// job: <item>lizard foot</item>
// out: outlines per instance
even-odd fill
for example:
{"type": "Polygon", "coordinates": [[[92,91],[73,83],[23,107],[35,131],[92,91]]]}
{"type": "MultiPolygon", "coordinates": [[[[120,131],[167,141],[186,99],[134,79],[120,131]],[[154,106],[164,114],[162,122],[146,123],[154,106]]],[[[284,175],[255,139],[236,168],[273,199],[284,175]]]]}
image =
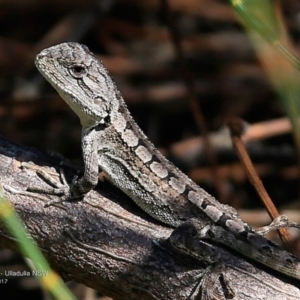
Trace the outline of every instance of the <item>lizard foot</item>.
{"type": "Polygon", "coordinates": [[[173,248],[182,253],[196,259],[206,266],[203,271],[198,274],[195,278],[197,282],[193,290],[188,299],[193,300],[200,298],[205,300],[212,299],[233,299],[236,293],[235,289],[232,287],[230,278],[227,274],[226,265],[221,258],[216,248],[204,240],[206,238],[209,225],[204,222],[196,222],[199,220],[192,220],[191,222],[187,222],[182,224],[176,228],[174,230],[169,238],[169,241],[173,248]]]}
{"type": "Polygon", "coordinates": [[[255,230],[258,233],[262,235],[264,235],[271,231],[286,227],[292,227],[300,229],[300,225],[299,223],[293,222],[288,220],[287,216],[283,215],[281,215],[276,218],[267,226],[261,227],[255,230]]]}
{"type": "Polygon", "coordinates": [[[44,170],[36,170],[37,175],[43,179],[50,187],[33,186],[27,187],[27,191],[40,193],[43,194],[49,194],[58,196],[62,196],[57,200],[50,200],[43,206],[47,207],[59,203],[76,199],[82,198],[82,194],[76,193],[74,187],[77,180],[77,176],[74,176],[71,185],[67,182],[63,168],[60,171],[60,182],[55,179],[44,170]]]}

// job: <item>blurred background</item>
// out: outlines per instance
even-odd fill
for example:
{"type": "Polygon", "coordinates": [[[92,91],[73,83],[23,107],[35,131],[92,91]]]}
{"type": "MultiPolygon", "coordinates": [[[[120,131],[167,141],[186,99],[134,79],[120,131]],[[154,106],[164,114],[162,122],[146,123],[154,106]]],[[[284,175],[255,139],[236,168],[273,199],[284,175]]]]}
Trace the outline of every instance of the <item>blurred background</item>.
{"type": "MultiPolygon", "coordinates": [[[[244,138],[248,152],[265,187],[278,209],[285,212],[293,221],[299,221],[299,177],[298,156],[286,111],[278,92],[270,82],[270,69],[263,63],[229,1],[215,0],[143,0],[98,0],[50,0],[0,0],[0,134],[13,141],[45,151],[57,151],[78,164],[82,164],[80,139],[81,127],[77,117],[34,67],[34,59],[37,53],[47,47],[67,41],[75,41],[85,44],[100,58],[115,80],[135,120],[154,144],[172,161],[200,185],[222,202],[232,205],[240,212],[242,219],[255,228],[271,222],[232,147],[226,123],[235,116],[245,120],[246,134],[244,138]],[[206,144],[205,132],[210,140],[210,147],[206,144]]],[[[273,2],[288,33],[290,43],[296,53],[299,47],[300,27],[300,1],[286,0],[273,2]]],[[[44,300],[45,296],[34,278],[10,278],[8,285],[0,285],[1,299],[20,299],[26,296],[44,300]]],[[[28,270],[22,258],[11,250],[3,249],[0,253],[0,275],[6,270],[28,270]]],[[[101,296],[85,287],[70,283],[78,299],[97,298],[101,296]]],[[[292,231],[295,251],[300,248],[298,231],[292,231]]]]}

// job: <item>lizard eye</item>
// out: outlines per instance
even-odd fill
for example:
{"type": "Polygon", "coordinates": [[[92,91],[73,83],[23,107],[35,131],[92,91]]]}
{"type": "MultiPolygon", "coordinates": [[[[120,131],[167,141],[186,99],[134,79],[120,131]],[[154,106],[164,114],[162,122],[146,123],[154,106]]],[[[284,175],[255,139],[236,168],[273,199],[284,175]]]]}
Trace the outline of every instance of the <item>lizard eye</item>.
{"type": "Polygon", "coordinates": [[[69,70],[70,74],[75,78],[81,78],[86,74],[86,70],[85,66],[81,65],[74,65],[69,68],[69,70]]]}

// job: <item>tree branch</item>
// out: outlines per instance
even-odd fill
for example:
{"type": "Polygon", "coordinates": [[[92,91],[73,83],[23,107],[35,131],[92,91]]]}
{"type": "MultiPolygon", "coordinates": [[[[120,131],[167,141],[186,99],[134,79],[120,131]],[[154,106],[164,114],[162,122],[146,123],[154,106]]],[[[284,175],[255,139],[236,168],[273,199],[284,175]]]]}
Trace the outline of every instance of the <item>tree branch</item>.
{"type": "MultiPolygon", "coordinates": [[[[56,170],[60,168],[57,160],[33,149],[12,143],[0,136],[0,186],[21,217],[31,235],[41,249],[53,268],[66,280],[75,280],[116,299],[175,299],[179,300],[188,298],[198,286],[200,274],[208,270],[206,265],[191,258],[182,256],[169,248],[167,240],[172,230],[159,224],[143,212],[126,196],[108,183],[99,183],[98,187],[87,195],[83,201],[67,202],[45,208],[44,203],[56,197],[25,192],[29,185],[46,184],[36,175],[35,168],[43,168],[57,176],[56,170]]],[[[229,279],[230,286],[235,292],[235,299],[259,299],[264,297],[276,299],[300,299],[300,290],[295,287],[300,282],[279,275],[273,276],[225,250],[216,247],[220,253],[225,266],[225,275],[229,279]]],[[[209,274],[206,281],[202,281],[202,293],[209,291],[215,295],[223,295],[218,299],[226,299],[226,289],[222,283],[222,274],[217,274],[215,282],[209,274]]],[[[1,222],[0,225],[0,246],[18,250],[14,240],[1,222]]],[[[71,168],[64,168],[69,179],[75,174],[75,170],[71,168]]]]}

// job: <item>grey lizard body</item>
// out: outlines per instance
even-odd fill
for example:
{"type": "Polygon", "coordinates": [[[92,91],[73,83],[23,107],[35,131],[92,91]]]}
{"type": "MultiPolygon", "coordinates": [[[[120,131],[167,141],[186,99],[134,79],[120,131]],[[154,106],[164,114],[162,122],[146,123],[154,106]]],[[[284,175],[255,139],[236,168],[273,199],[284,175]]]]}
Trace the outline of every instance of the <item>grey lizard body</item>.
{"type": "Polygon", "coordinates": [[[85,170],[83,176],[72,185],[58,185],[53,192],[63,194],[65,199],[70,199],[76,196],[83,195],[95,187],[98,181],[99,168],[104,172],[111,182],[134,200],[137,205],[154,218],[174,228],[193,218],[202,220],[212,226],[218,226],[228,234],[230,239],[215,238],[218,242],[278,271],[295,278],[300,279],[300,260],[277,247],[257,233],[240,219],[237,212],[231,207],[220,203],[185,175],[162,155],[147,138],[132,118],[121,95],[112,79],[103,65],[94,54],[90,52],[86,46],[76,43],[64,43],[44,50],[38,55],[35,62],[38,69],[79,117],[82,125],[82,147],[85,170]],[[278,262],[271,256],[265,254],[271,252],[281,253],[284,260],[292,260],[292,266],[284,267],[285,261],[278,262]],[[241,243],[243,247],[235,245],[241,243]]]}

